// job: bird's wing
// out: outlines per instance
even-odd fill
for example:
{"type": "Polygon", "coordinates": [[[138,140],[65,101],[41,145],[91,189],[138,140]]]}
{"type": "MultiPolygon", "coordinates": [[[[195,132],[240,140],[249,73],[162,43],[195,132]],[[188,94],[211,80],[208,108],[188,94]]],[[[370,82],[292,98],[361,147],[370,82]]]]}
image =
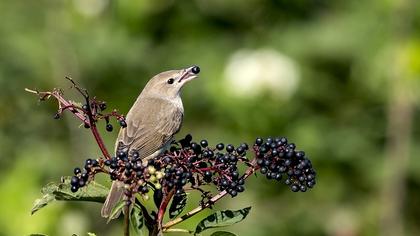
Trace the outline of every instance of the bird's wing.
{"type": "Polygon", "coordinates": [[[117,150],[123,147],[129,150],[136,150],[139,152],[140,158],[144,158],[152,154],[163,147],[168,142],[172,139],[173,135],[178,132],[181,126],[183,115],[183,110],[169,101],[163,99],[153,98],[145,98],[136,103],[130,111],[126,118],[127,127],[121,130],[117,139],[117,150]]]}

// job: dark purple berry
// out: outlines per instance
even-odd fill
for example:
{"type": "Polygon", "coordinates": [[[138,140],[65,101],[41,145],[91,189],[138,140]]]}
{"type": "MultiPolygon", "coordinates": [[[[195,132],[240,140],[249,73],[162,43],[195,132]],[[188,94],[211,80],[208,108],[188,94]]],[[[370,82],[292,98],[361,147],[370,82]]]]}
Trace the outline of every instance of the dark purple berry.
{"type": "Polygon", "coordinates": [[[266,174],[268,171],[269,170],[265,167],[262,167],[260,170],[261,174],[266,174]]]}
{"type": "Polygon", "coordinates": [[[191,147],[196,154],[202,153],[201,152],[201,146],[194,142],[192,142],[191,145],[191,147]]]}
{"type": "Polygon", "coordinates": [[[132,164],[130,162],[126,162],[128,163],[125,163],[125,168],[127,169],[131,169],[132,168],[132,164]]]}
{"type": "Polygon", "coordinates": [[[82,178],[85,182],[87,180],[89,176],[88,173],[82,173],[81,176],[81,180],[82,178]]]}
{"type": "Polygon", "coordinates": [[[216,145],[216,148],[219,150],[223,150],[224,148],[224,144],[222,143],[220,143],[216,145]]]}
{"type": "Polygon", "coordinates": [[[119,119],[119,123],[121,127],[126,128],[127,126],[127,124],[125,120],[121,119],[120,121],[119,119]]]}
{"type": "Polygon", "coordinates": [[[198,74],[200,71],[200,67],[196,66],[193,66],[191,70],[194,74],[198,74]]]}
{"type": "Polygon", "coordinates": [[[296,185],[291,185],[291,187],[290,187],[293,192],[298,192],[299,191],[299,187],[296,185]]]}
{"type": "Polygon", "coordinates": [[[77,175],[81,173],[81,169],[77,167],[74,169],[74,174],[77,175]]]}
{"type": "Polygon", "coordinates": [[[287,138],[283,137],[280,139],[280,142],[283,144],[287,144],[288,140],[287,142],[287,138]]]}
{"type": "Polygon", "coordinates": [[[207,140],[201,140],[200,145],[204,148],[208,146],[208,144],[207,140]]]}
{"type": "Polygon", "coordinates": [[[106,129],[108,132],[112,132],[113,130],[113,126],[112,125],[108,123],[107,125],[106,123],[106,129]]]}
{"type": "Polygon", "coordinates": [[[119,166],[118,165],[117,163],[113,161],[114,162],[111,162],[110,167],[111,169],[115,169],[119,166]]]}
{"type": "Polygon", "coordinates": [[[234,151],[234,146],[230,144],[229,143],[226,147],[226,151],[230,153],[234,151]]]}
{"type": "Polygon", "coordinates": [[[238,179],[239,175],[240,174],[236,171],[232,172],[232,179],[234,180],[238,179]]]}
{"type": "Polygon", "coordinates": [[[146,185],[140,187],[140,192],[145,193],[149,192],[149,190],[146,185]]]}
{"type": "Polygon", "coordinates": [[[248,144],[244,143],[243,142],[240,146],[245,150],[248,150],[249,149],[248,144]]]}
{"type": "Polygon", "coordinates": [[[222,179],[220,182],[220,185],[223,186],[227,186],[228,185],[228,181],[226,179],[222,179]]]}
{"type": "Polygon", "coordinates": [[[117,155],[119,158],[123,158],[126,157],[127,153],[122,151],[118,151],[117,155]]]}
{"type": "Polygon", "coordinates": [[[104,111],[107,107],[106,103],[104,102],[103,102],[99,104],[99,107],[101,111],[104,111]]]}
{"type": "Polygon", "coordinates": [[[257,138],[255,142],[256,145],[259,146],[263,143],[263,139],[261,138],[257,138]]]}
{"type": "Polygon", "coordinates": [[[236,187],[236,190],[239,192],[243,192],[245,190],[244,186],[240,185],[236,187]]]}
{"type": "Polygon", "coordinates": [[[93,159],[92,162],[92,166],[94,167],[99,166],[99,162],[97,160],[93,159]]]}
{"type": "Polygon", "coordinates": [[[299,152],[296,152],[296,157],[300,159],[304,157],[305,156],[305,152],[301,151],[297,151],[299,152]]]}
{"type": "Polygon", "coordinates": [[[80,179],[76,176],[74,176],[72,177],[70,182],[72,186],[78,186],[79,180],[80,179]]]}
{"type": "Polygon", "coordinates": [[[92,165],[92,159],[88,159],[85,161],[85,165],[89,166],[92,165]]]}
{"type": "Polygon", "coordinates": [[[266,147],[267,146],[262,146],[259,150],[260,152],[264,154],[265,153],[268,151],[266,147]]]}
{"type": "Polygon", "coordinates": [[[236,151],[239,155],[243,154],[245,150],[244,149],[244,148],[240,146],[240,147],[237,148],[236,151]]]}
{"type": "Polygon", "coordinates": [[[78,191],[78,187],[74,185],[72,186],[71,187],[71,192],[75,193],[76,192],[78,191]]]}
{"type": "Polygon", "coordinates": [[[192,136],[189,134],[187,134],[184,139],[188,142],[191,142],[192,140],[192,136]]]}

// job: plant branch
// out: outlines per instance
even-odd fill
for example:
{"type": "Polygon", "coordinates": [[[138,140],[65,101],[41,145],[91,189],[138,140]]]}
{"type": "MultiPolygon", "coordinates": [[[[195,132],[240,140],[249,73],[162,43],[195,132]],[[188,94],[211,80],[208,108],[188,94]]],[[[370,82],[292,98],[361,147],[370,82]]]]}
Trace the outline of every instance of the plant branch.
{"type": "MultiPolygon", "coordinates": [[[[170,229],[169,228],[180,223],[185,220],[195,215],[205,209],[208,208],[225,196],[227,195],[227,191],[225,190],[212,197],[208,202],[204,203],[206,204],[201,205],[190,211],[182,216],[170,221],[163,225],[163,231],[166,232],[170,229]]],[[[256,163],[256,159],[252,159],[254,160],[250,163],[252,165],[247,169],[242,178],[245,179],[247,178],[258,170],[256,167],[254,167],[256,163]]]]}
{"type": "Polygon", "coordinates": [[[125,205],[124,208],[124,236],[129,236],[130,234],[130,227],[129,220],[130,214],[129,214],[130,212],[129,211],[130,205],[125,205]]]}
{"type": "Polygon", "coordinates": [[[159,208],[157,218],[157,222],[159,231],[161,231],[162,228],[162,224],[165,212],[166,212],[166,209],[170,201],[174,195],[175,190],[173,189],[166,194],[168,195],[165,195],[163,200],[159,208]]]}
{"type": "Polygon", "coordinates": [[[40,97],[40,100],[44,100],[48,99],[52,96],[59,102],[59,108],[62,112],[65,109],[67,109],[73,113],[77,118],[83,122],[88,124],[93,135],[102,153],[106,159],[110,159],[111,157],[98,131],[94,120],[89,102],[89,97],[87,91],[79,88],[71,78],[65,77],[71,81],[73,85],[82,95],[86,100],[88,107],[86,116],[80,111],[81,109],[65,99],[60,91],[56,89],[51,92],[40,92],[36,90],[32,90],[25,87],[25,91],[36,94],[40,97]],[[89,121],[85,120],[87,115],[88,120],[89,121]]]}

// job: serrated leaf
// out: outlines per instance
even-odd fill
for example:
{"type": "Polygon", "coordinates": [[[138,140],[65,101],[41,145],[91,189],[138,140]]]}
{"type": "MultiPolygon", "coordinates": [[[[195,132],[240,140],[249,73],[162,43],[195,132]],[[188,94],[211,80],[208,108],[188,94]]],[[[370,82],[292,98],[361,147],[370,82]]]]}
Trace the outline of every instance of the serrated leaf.
{"type": "Polygon", "coordinates": [[[121,212],[123,208],[124,206],[125,208],[126,202],[127,201],[122,200],[116,204],[112,210],[108,218],[107,223],[108,223],[113,219],[117,218],[118,216],[121,212]]]}
{"type": "Polygon", "coordinates": [[[210,215],[201,221],[199,223],[197,226],[194,235],[198,234],[207,229],[232,225],[241,221],[246,218],[251,208],[252,207],[248,207],[243,209],[235,211],[229,210],[222,211],[218,211],[210,215]]]}
{"type": "Polygon", "coordinates": [[[236,236],[236,235],[230,232],[226,231],[217,231],[213,233],[209,236],[236,236]]]}
{"type": "Polygon", "coordinates": [[[187,200],[187,196],[185,192],[184,192],[180,194],[176,194],[173,198],[172,202],[169,209],[169,217],[172,219],[178,216],[184,209],[186,205],[187,200]]]}
{"type": "Polygon", "coordinates": [[[85,201],[98,202],[103,203],[108,195],[109,189],[104,186],[92,181],[85,187],[81,188],[75,193],[71,192],[70,188],[71,188],[70,182],[71,178],[70,176],[62,177],[62,182],[58,183],[53,182],[48,184],[42,188],[41,193],[44,195],[40,198],[35,200],[31,213],[33,214],[50,203],[56,200],[59,201],[85,201]]]}
{"type": "Polygon", "coordinates": [[[134,230],[134,235],[138,235],[141,234],[141,229],[143,228],[144,224],[144,219],[141,208],[136,203],[130,215],[130,222],[134,230]]]}

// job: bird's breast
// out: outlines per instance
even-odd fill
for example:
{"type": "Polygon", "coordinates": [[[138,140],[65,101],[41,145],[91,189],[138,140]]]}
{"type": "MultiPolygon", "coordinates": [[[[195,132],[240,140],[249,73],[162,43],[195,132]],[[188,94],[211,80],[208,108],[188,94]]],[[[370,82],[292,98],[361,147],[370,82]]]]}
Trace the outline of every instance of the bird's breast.
{"type": "Polygon", "coordinates": [[[183,112],[184,112],[184,109],[181,97],[179,96],[178,96],[174,99],[173,99],[168,100],[172,103],[179,109],[183,112]]]}

